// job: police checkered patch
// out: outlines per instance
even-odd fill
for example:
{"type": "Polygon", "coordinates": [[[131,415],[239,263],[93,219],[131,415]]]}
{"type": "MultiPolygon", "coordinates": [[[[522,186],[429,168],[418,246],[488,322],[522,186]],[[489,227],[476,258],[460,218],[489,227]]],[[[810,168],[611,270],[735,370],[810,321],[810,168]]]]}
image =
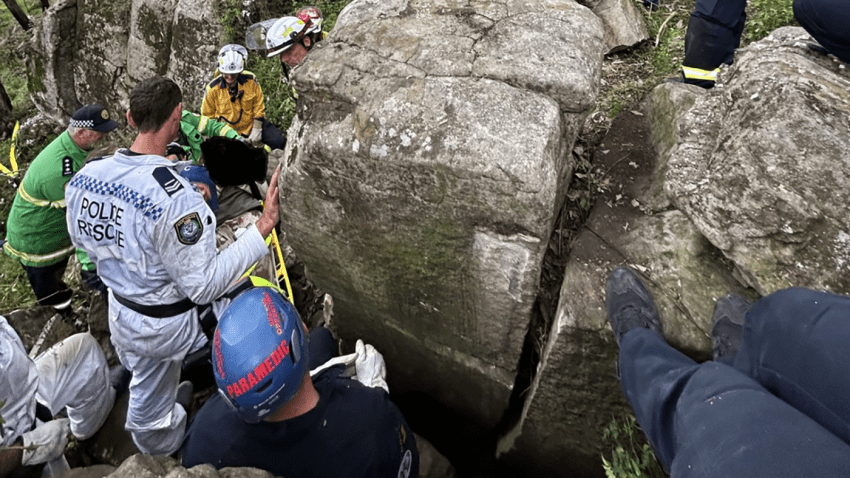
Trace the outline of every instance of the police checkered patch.
{"type": "Polygon", "coordinates": [[[73,160],[70,156],[65,156],[62,161],[62,177],[69,177],[74,174],[73,167],[73,160]]]}
{"type": "Polygon", "coordinates": [[[174,225],[178,239],[183,245],[192,245],[198,242],[203,232],[204,227],[197,212],[193,212],[179,219],[174,225]]]}

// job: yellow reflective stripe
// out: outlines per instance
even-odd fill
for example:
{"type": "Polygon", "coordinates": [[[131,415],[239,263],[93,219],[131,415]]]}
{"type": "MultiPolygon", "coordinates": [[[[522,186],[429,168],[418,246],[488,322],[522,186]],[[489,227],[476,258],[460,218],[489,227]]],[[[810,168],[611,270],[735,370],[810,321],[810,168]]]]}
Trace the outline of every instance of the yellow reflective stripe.
{"type": "Polygon", "coordinates": [[[46,262],[53,259],[61,258],[72,253],[76,248],[72,245],[64,249],[43,255],[28,254],[14,249],[7,241],[4,245],[5,250],[13,256],[35,263],[46,262]]]}
{"type": "Polygon", "coordinates": [[[716,81],[718,73],[720,71],[719,67],[713,70],[704,70],[690,67],[682,66],[682,70],[685,78],[690,79],[695,79],[711,81],[716,81]]]}
{"type": "Polygon", "coordinates": [[[233,131],[233,130],[230,126],[225,124],[218,134],[220,136],[226,136],[229,131],[233,131]]]}
{"type": "Polygon", "coordinates": [[[201,114],[198,127],[198,131],[203,133],[206,127],[209,120],[209,117],[202,115],[201,114]]]}
{"type": "Polygon", "coordinates": [[[39,199],[35,198],[26,192],[22,183],[18,188],[18,192],[21,197],[28,202],[37,206],[44,207],[50,207],[60,209],[66,207],[66,203],[64,198],[60,200],[56,201],[48,201],[43,199],[39,199]]]}

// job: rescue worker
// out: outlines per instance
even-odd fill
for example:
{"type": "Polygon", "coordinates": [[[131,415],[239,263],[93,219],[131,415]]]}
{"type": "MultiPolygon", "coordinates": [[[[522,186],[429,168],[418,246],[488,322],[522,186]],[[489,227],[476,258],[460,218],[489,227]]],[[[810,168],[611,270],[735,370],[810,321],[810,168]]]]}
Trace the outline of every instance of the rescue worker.
{"type": "Polygon", "coordinates": [[[618,370],[621,387],[658,458],[670,476],[686,478],[712,476],[733,478],[818,476],[823,477],[846,476],[850,465],[850,408],[846,405],[850,392],[846,346],[850,336],[850,298],[803,289],[789,289],[769,295],[751,305],[736,295],[726,295],[716,302],[711,334],[714,360],[699,364],[670,346],[663,337],[660,320],[651,294],[632,270],[617,267],[606,282],[606,301],[608,316],[619,349],[618,370]]]}
{"type": "Polygon", "coordinates": [[[253,467],[266,470],[278,477],[418,477],[419,457],[414,436],[401,413],[390,400],[385,381],[385,365],[379,352],[359,341],[353,357],[339,357],[339,365],[333,361],[311,373],[310,369],[330,359],[336,351],[330,332],[322,327],[315,328],[308,338],[306,328],[294,307],[272,287],[250,288],[236,297],[221,318],[214,336],[212,357],[214,373],[219,389],[200,409],[189,428],[181,453],[185,468],[206,462],[216,467],[253,467]],[[352,362],[357,379],[347,377],[345,365],[352,362]]]}
{"type": "Polygon", "coordinates": [[[121,363],[132,372],[126,427],[140,451],[150,454],[171,454],[179,448],[186,425],[186,411],[176,400],[182,361],[186,355],[200,349],[207,341],[199,319],[215,320],[208,312],[221,313],[227,302],[217,300],[248,267],[267,253],[265,240],[278,221],[277,194],[277,170],[271,181],[262,217],[225,250],[217,251],[215,245],[215,217],[200,193],[175,171],[175,164],[163,157],[168,143],[177,135],[182,113],[182,95],[179,87],[170,79],[154,76],[139,83],[129,96],[128,123],[139,131],[130,148],[88,163],[69,183],[66,193],[69,231],[74,244],[86,250],[109,289],[109,324],[112,342],[121,363]]]}
{"type": "Polygon", "coordinates": [[[327,34],[323,30],[323,19],[321,11],[318,7],[311,6],[303,8],[297,12],[295,17],[284,17],[275,22],[266,34],[267,57],[271,58],[279,55],[280,62],[284,77],[288,78],[290,69],[294,67],[302,61],[306,55],[317,43],[325,38],[327,34]]]}
{"type": "MultiPolygon", "coordinates": [[[[672,78],[667,81],[692,84],[708,89],[715,85],[721,64],[732,64],[735,49],[739,46],[746,18],[746,0],[732,0],[723,2],[714,0],[697,0],[688,24],[685,40],[685,53],[680,77],[672,78]]],[[[840,0],[795,0],[793,6],[795,17],[802,27],[818,41],[826,52],[834,54],[845,62],[850,61],[850,37],[846,26],[850,18],[846,4],[840,0]]]]}
{"type": "Polygon", "coordinates": [[[265,110],[262,90],[253,73],[243,70],[247,57],[247,51],[243,46],[230,44],[223,46],[218,55],[218,72],[221,74],[208,84],[201,111],[203,115],[226,123],[253,143],[261,142],[273,149],[281,149],[285,146],[286,138],[276,126],[264,118],[265,110]]]}
{"type": "MultiPolygon", "coordinates": [[[[87,153],[106,135],[118,127],[118,123],[110,118],[107,110],[99,104],[90,104],[76,110],[71,116],[67,130],[49,144],[32,162],[13,200],[7,223],[7,235],[3,250],[22,264],[39,304],[53,307],[67,317],[71,312],[71,300],[73,292],[62,279],[74,248],[69,237],[65,217],[65,188],[69,180],[83,165],[87,153]]],[[[83,253],[80,257],[81,263],[87,263],[83,253]]]]}
{"type": "Polygon", "coordinates": [[[184,110],[181,117],[180,131],[172,146],[170,143],[166,156],[175,155],[174,160],[189,161],[196,165],[201,163],[202,153],[200,146],[205,137],[212,137],[221,136],[233,139],[241,138],[237,132],[227,124],[213,119],[184,110]]]}
{"type": "Polygon", "coordinates": [[[688,24],[685,40],[685,52],[680,77],[672,78],[667,81],[682,82],[699,86],[706,89],[714,88],[721,64],[732,64],[735,49],[739,46],[746,18],[746,0],[717,1],[713,0],[697,0],[688,24]]]}
{"type": "Polygon", "coordinates": [[[58,343],[32,360],[28,355],[20,338],[4,317],[0,316],[0,414],[0,478],[4,478],[21,467],[34,467],[61,458],[68,440],[69,432],[81,440],[91,437],[104,423],[114,403],[117,390],[110,385],[110,375],[105,357],[96,340],[88,333],[74,335],[58,343]],[[64,408],[68,418],[52,418],[64,408]]]}

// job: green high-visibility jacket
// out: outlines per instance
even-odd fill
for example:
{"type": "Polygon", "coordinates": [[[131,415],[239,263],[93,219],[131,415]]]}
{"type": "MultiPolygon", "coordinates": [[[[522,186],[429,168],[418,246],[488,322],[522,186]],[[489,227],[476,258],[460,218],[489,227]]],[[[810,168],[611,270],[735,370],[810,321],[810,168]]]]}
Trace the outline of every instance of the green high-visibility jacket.
{"type": "Polygon", "coordinates": [[[204,137],[219,136],[224,136],[228,138],[235,139],[239,136],[237,132],[225,123],[210,118],[206,116],[195,114],[185,110],[182,113],[180,127],[181,133],[181,137],[179,142],[187,153],[186,160],[190,160],[196,165],[200,160],[202,153],[200,146],[203,141],[204,137]]]}
{"type": "Polygon", "coordinates": [[[66,130],[41,151],[29,167],[13,201],[7,224],[7,241],[3,248],[7,254],[20,260],[25,266],[44,267],[58,262],[71,254],[74,250],[67,230],[64,193],[66,185],[74,174],[82,167],[87,153],[74,143],[66,130]]]}

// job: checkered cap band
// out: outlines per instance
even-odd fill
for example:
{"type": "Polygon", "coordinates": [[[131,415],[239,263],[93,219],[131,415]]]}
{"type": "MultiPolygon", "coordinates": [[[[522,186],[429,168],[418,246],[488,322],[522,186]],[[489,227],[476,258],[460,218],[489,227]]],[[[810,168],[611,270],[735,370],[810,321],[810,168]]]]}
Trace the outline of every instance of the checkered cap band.
{"type": "Polygon", "coordinates": [[[90,129],[94,127],[94,121],[92,120],[79,120],[71,119],[69,123],[70,127],[86,128],[90,129]]]}

